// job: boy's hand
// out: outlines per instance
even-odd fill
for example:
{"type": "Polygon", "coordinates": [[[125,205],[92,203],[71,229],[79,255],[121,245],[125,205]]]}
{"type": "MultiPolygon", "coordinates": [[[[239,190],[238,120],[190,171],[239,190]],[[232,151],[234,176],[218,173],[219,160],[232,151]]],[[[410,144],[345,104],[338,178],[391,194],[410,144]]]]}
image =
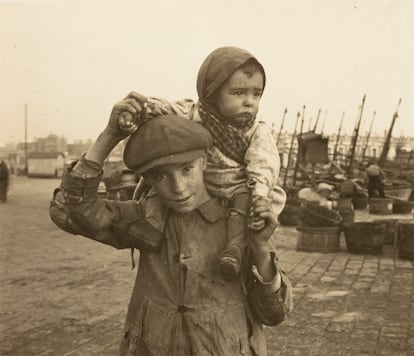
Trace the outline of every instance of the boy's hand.
{"type": "Polygon", "coordinates": [[[146,97],[142,95],[135,92],[131,92],[122,100],[116,103],[113,108],[110,117],[106,130],[111,136],[119,138],[125,138],[137,129],[137,125],[136,124],[143,111],[145,110],[147,99],[146,97]]]}
{"type": "Polygon", "coordinates": [[[259,197],[254,197],[249,212],[250,217],[254,219],[253,224],[249,234],[249,243],[255,245],[267,245],[270,238],[278,224],[277,220],[272,208],[271,201],[269,198],[259,197]],[[262,224],[260,232],[254,227],[259,227],[259,224],[262,224]]]}

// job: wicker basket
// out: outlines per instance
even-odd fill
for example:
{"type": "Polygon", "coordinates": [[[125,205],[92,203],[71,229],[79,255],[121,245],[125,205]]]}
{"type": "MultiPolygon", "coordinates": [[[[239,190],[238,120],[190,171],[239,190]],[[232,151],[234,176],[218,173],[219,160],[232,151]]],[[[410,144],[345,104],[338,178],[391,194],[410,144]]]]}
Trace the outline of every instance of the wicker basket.
{"type": "Polygon", "coordinates": [[[287,204],[280,214],[279,216],[279,220],[282,225],[291,226],[296,226],[300,224],[301,222],[300,213],[301,215],[301,209],[300,205],[293,205],[287,204]]]}
{"type": "Polygon", "coordinates": [[[352,201],[353,206],[354,210],[364,210],[367,208],[368,204],[368,198],[366,197],[360,197],[356,198],[353,198],[352,201]]]}
{"type": "Polygon", "coordinates": [[[399,242],[398,240],[399,250],[399,257],[405,259],[414,260],[414,222],[399,222],[398,227],[398,236],[399,242]]]}
{"type": "Polygon", "coordinates": [[[339,226],[343,220],[341,216],[338,211],[332,210],[322,206],[312,203],[303,203],[301,207],[301,216],[302,224],[306,226],[313,227],[330,227],[339,226]]]}
{"type": "Polygon", "coordinates": [[[379,220],[375,220],[379,223],[384,223],[385,225],[384,244],[393,244],[394,242],[395,237],[397,233],[398,220],[396,219],[383,219],[379,220]]]}
{"type": "Polygon", "coordinates": [[[296,228],[298,233],[296,249],[299,251],[318,252],[336,252],[340,250],[340,232],[341,232],[339,227],[317,227],[299,226],[296,228]]]}
{"type": "Polygon", "coordinates": [[[389,198],[370,198],[369,201],[369,213],[371,214],[375,214],[388,215],[393,213],[393,199],[389,198]]]}
{"type": "Polygon", "coordinates": [[[405,201],[397,199],[394,199],[393,204],[393,210],[392,208],[393,213],[398,214],[411,214],[413,207],[413,203],[409,201],[405,201]]]}
{"type": "Polygon", "coordinates": [[[345,238],[348,251],[352,253],[364,253],[373,254],[382,252],[385,235],[386,226],[384,222],[375,222],[356,222],[352,224],[344,224],[344,230],[345,238]]]}

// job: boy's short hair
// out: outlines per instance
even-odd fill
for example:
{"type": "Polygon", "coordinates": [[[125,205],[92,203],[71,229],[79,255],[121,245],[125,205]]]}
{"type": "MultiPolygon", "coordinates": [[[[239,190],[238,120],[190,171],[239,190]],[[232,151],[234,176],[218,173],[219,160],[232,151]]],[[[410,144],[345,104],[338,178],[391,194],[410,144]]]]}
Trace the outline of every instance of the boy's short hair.
{"type": "Polygon", "coordinates": [[[173,115],[164,115],[152,119],[143,124],[129,139],[125,147],[124,154],[124,161],[127,167],[134,170],[138,173],[143,173],[154,167],[165,164],[188,162],[203,156],[207,149],[211,147],[213,139],[209,131],[200,124],[184,117],[173,115]]]}

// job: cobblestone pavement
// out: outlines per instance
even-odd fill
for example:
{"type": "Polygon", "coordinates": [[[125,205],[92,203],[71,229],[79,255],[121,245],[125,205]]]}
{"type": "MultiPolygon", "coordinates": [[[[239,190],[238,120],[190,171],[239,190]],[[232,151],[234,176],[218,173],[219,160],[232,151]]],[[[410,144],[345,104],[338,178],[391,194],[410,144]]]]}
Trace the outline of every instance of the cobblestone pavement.
{"type": "MultiPolygon", "coordinates": [[[[48,205],[54,187],[58,185],[58,180],[30,179],[14,176],[9,203],[0,205],[0,300],[1,304],[0,339],[0,355],[116,355],[127,306],[136,272],[132,271],[129,251],[122,251],[59,231],[48,219],[48,205]]],[[[291,227],[280,227],[278,232],[279,256],[293,283],[295,310],[285,322],[274,328],[267,328],[269,355],[414,355],[414,267],[412,262],[398,258],[393,245],[386,245],[381,255],[349,254],[342,235],[340,253],[301,252],[296,250],[297,231],[291,227]]],[[[368,214],[357,212],[357,219],[364,220],[371,218],[368,214]]],[[[406,219],[411,217],[397,216],[406,219]]]]}

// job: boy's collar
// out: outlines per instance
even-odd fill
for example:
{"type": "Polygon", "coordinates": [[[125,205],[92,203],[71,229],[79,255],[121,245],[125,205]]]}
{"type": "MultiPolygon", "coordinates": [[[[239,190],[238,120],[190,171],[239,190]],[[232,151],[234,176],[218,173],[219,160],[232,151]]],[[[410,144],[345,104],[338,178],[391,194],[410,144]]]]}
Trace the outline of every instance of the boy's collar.
{"type": "Polygon", "coordinates": [[[223,206],[223,204],[221,204],[220,200],[216,198],[212,198],[202,204],[197,208],[206,220],[213,223],[220,219],[220,218],[224,218],[228,216],[228,211],[227,206],[223,206]]]}

